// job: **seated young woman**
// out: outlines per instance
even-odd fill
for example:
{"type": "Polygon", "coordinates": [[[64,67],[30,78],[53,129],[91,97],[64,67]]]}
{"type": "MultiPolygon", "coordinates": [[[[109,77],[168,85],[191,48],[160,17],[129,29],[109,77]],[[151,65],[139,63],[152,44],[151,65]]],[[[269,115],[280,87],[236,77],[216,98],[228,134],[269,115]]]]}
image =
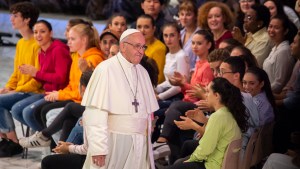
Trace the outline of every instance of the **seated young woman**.
{"type": "Polygon", "coordinates": [[[248,126],[247,119],[246,108],[242,101],[242,96],[240,90],[229,82],[229,81],[223,78],[215,78],[209,85],[207,88],[207,93],[206,95],[208,104],[213,107],[215,111],[210,117],[207,123],[200,121],[200,122],[204,123],[205,131],[203,136],[199,142],[199,145],[196,149],[192,154],[188,160],[181,163],[177,163],[169,167],[169,169],[189,168],[190,169],[202,169],[211,168],[220,169],[224,156],[227,147],[231,141],[241,138],[241,133],[246,131],[248,126]]]}

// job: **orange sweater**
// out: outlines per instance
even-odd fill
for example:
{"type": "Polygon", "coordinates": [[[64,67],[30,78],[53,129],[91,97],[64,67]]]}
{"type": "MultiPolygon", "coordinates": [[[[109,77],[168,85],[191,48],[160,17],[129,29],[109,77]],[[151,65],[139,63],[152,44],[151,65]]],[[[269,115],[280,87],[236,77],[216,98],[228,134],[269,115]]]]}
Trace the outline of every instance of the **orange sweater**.
{"type": "Polygon", "coordinates": [[[105,56],[103,52],[98,49],[94,47],[89,49],[81,56],[76,52],[77,53],[72,53],[72,62],[70,70],[69,79],[69,84],[64,89],[57,91],[59,92],[59,96],[58,100],[60,101],[67,100],[72,100],[75,102],[80,103],[82,98],[80,95],[79,90],[80,78],[82,73],[79,68],[78,63],[79,58],[83,58],[87,60],[88,63],[91,63],[94,68],[101,62],[105,60],[105,56]]]}

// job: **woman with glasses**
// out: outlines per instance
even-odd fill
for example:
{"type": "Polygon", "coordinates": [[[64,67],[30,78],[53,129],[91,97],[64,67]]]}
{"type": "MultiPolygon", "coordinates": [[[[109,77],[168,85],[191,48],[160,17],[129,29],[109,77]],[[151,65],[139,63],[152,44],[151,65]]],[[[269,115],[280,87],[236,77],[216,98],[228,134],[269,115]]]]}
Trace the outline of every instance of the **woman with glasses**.
{"type": "Polygon", "coordinates": [[[158,79],[158,84],[162,83],[165,80],[163,71],[164,69],[165,64],[166,52],[167,50],[165,45],[159,40],[155,37],[155,32],[156,28],[154,19],[149,15],[145,14],[138,17],[136,24],[136,29],[138,29],[144,36],[146,40],[146,45],[147,47],[145,51],[145,55],[155,60],[157,64],[159,72],[158,79]]]}
{"type": "Polygon", "coordinates": [[[246,108],[242,101],[243,99],[240,90],[229,82],[229,81],[223,78],[215,78],[208,86],[206,91],[206,98],[208,103],[215,111],[210,117],[207,121],[203,122],[204,126],[203,127],[205,131],[203,136],[199,142],[199,144],[195,151],[192,153],[188,160],[176,164],[167,168],[172,169],[178,169],[182,168],[197,169],[208,169],[212,168],[217,169],[221,169],[223,160],[225,153],[227,147],[231,141],[241,138],[242,132],[246,131],[248,126],[247,119],[246,108]]]}
{"type": "Polygon", "coordinates": [[[198,23],[199,27],[206,30],[210,30],[213,34],[213,36],[215,44],[215,48],[219,48],[219,43],[225,39],[233,38],[232,37],[231,30],[234,24],[234,19],[233,14],[227,5],[224,4],[219,2],[215,2],[209,1],[211,2],[207,2],[204,4],[199,8],[198,23]]]}
{"type": "Polygon", "coordinates": [[[262,67],[264,61],[270,53],[272,47],[272,43],[268,35],[267,31],[267,27],[269,24],[270,18],[270,14],[268,10],[265,6],[255,4],[250,7],[245,14],[244,23],[244,29],[247,33],[245,37],[241,35],[240,31],[235,31],[233,34],[234,37],[242,43],[250,50],[257,60],[259,67],[262,67]]]}
{"type": "Polygon", "coordinates": [[[243,28],[245,13],[249,10],[252,5],[256,4],[260,4],[260,0],[239,0],[239,7],[240,9],[238,13],[237,14],[236,20],[235,23],[235,27],[233,28],[233,32],[237,31],[241,33],[243,36],[245,33],[244,28],[243,28]]]}

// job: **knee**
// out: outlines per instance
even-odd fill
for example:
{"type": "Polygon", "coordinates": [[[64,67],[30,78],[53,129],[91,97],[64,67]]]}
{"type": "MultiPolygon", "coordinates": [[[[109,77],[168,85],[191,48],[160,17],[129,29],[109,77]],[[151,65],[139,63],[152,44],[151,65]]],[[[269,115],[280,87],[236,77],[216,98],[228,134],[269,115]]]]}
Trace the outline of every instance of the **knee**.
{"type": "Polygon", "coordinates": [[[22,114],[23,109],[21,108],[21,104],[17,103],[14,105],[13,104],[13,108],[12,106],[10,113],[11,111],[12,116],[17,119],[19,119],[19,117],[23,115],[22,114]]]}
{"type": "Polygon", "coordinates": [[[35,118],[34,115],[34,110],[35,106],[34,105],[30,105],[32,106],[29,106],[25,108],[24,109],[22,113],[23,115],[24,120],[27,121],[28,121],[35,118]]]}

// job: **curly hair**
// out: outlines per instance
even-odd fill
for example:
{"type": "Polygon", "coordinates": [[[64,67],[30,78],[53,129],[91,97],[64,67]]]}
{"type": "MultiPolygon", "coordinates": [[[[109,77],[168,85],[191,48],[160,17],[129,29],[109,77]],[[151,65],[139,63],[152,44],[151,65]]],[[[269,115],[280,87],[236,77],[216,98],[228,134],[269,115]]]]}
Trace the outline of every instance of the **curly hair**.
{"type": "Polygon", "coordinates": [[[237,123],[242,132],[246,132],[248,128],[248,122],[249,114],[247,114],[245,105],[243,103],[243,98],[239,89],[229,82],[227,79],[218,77],[214,79],[213,79],[211,84],[211,88],[213,92],[217,93],[221,96],[221,100],[220,101],[223,105],[227,107],[237,123]]]}
{"type": "Polygon", "coordinates": [[[203,29],[209,29],[208,22],[207,23],[208,18],[208,14],[210,10],[214,7],[217,7],[221,9],[224,20],[224,28],[230,30],[233,28],[235,22],[234,15],[230,9],[226,4],[220,2],[211,1],[204,3],[198,10],[198,26],[203,29]]]}
{"type": "Polygon", "coordinates": [[[39,10],[36,6],[32,5],[34,4],[30,2],[21,2],[13,4],[10,8],[10,13],[15,14],[19,12],[20,12],[23,18],[26,19],[30,18],[29,24],[29,28],[32,29],[37,20],[39,16],[40,11],[39,10]]]}
{"type": "Polygon", "coordinates": [[[208,56],[207,58],[208,62],[211,62],[222,61],[231,56],[230,55],[230,54],[228,50],[226,49],[222,49],[218,48],[220,49],[216,49],[211,52],[208,56]]]}

